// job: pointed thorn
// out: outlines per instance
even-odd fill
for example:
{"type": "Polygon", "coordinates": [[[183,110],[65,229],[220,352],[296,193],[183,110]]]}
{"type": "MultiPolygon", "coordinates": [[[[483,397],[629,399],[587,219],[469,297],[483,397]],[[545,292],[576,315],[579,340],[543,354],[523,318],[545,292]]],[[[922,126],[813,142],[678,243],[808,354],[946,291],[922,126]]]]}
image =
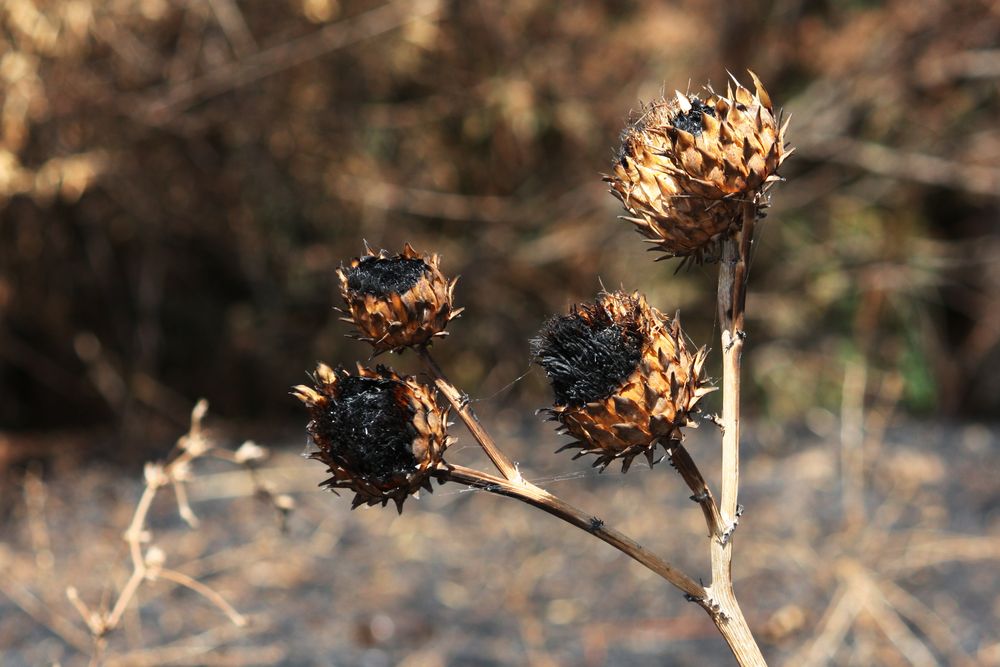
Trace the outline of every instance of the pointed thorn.
{"type": "Polygon", "coordinates": [[[679,91],[680,90],[675,90],[675,97],[682,112],[686,114],[692,109],[691,103],[687,96],[679,91]]]}

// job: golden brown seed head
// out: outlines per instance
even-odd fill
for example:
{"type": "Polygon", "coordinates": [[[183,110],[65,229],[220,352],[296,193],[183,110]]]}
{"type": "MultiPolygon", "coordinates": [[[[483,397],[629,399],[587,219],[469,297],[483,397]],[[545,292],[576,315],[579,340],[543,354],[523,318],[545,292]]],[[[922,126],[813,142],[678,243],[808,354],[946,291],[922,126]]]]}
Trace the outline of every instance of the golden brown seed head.
{"type": "Polygon", "coordinates": [[[438,255],[422,255],[406,244],[401,254],[390,256],[384,250],[377,253],[368,248],[366,255],[355,259],[337,271],[341,295],[346,305],[344,321],[354,324],[357,330],[356,338],[369,342],[377,354],[412,346],[425,345],[434,338],[447,335],[444,330],[450,320],[458,316],[462,309],[453,309],[453,292],[457,279],[447,280],[440,270],[438,255]]]}
{"type": "Polygon", "coordinates": [[[652,466],[657,442],[682,439],[681,427],[695,424],[690,420],[701,397],[714,390],[703,375],[706,348],[690,353],[678,321],[670,319],[649,305],[641,294],[601,293],[595,303],[574,306],[568,316],[558,316],[549,320],[533,343],[535,360],[545,369],[554,393],[554,407],[547,411],[575,441],[563,448],[578,447],[580,451],[575,458],[587,454],[597,455],[594,466],[606,467],[615,459],[623,459],[623,472],[627,470],[635,456],[644,453],[652,466]]]}
{"type": "Polygon", "coordinates": [[[383,504],[393,499],[401,513],[404,499],[423,488],[431,492],[430,475],[442,462],[443,453],[452,440],[447,434],[447,410],[438,406],[434,392],[410,376],[401,376],[381,365],[372,370],[360,366],[354,374],[319,364],[313,378],[315,386],[299,385],[291,392],[308,407],[311,419],[307,428],[316,449],[309,457],[324,462],[332,476],[322,484],[332,489],[345,488],[355,492],[353,506],[383,504]]]}
{"type": "Polygon", "coordinates": [[[611,191],[630,213],[626,218],[666,256],[691,256],[697,261],[715,256],[720,241],[731,235],[739,225],[742,202],[763,203],[765,191],[780,178],[776,171],[791,151],[784,146],[784,127],[779,125],[770,98],[755,74],[749,72],[755,86],[754,94],[737,82],[735,90],[730,86],[724,97],[709,89],[704,97],[677,94],[672,98],[653,101],[624,129],[612,173],[603,179],[611,185],[611,191]]]}

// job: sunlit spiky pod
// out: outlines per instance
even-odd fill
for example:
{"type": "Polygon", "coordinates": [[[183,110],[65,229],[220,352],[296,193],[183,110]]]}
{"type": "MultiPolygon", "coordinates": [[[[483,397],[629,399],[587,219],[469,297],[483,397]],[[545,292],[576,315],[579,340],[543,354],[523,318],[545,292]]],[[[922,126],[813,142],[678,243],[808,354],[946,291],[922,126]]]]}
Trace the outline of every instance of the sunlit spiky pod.
{"type": "Polygon", "coordinates": [[[595,465],[605,469],[614,459],[621,459],[624,472],[636,456],[644,454],[652,466],[657,443],[682,439],[681,427],[695,425],[691,418],[701,397],[714,390],[702,375],[706,354],[705,347],[690,353],[677,318],[672,320],[650,306],[641,294],[601,293],[595,303],[574,306],[568,316],[556,316],[547,322],[533,344],[534,358],[545,370],[554,393],[554,407],[547,411],[575,441],[562,448],[580,448],[574,459],[586,454],[596,455],[595,465]]]}
{"type": "Polygon", "coordinates": [[[421,255],[407,243],[399,255],[390,255],[383,250],[377,253],[368,248],[366,255],[352,260],[349,265],[338,269],[340,293],[346,305],[344,321],[354,324],[357,330],[356,338],[369,342],[377,354],[412,346],[425,345],[434,338],[447,335],[445,328],[450,320],[458,316],[463,309],[453,309],[453,292],[457,279],[448,280],[439,269],[439,255],[421,255]]]}
{"type": "Polygon", "coordinates": [[[292,394],[307,406],[311,419],[307,428],[316,449],[309,457],[324,462],[332,476],[322,484],[332,489],[345,488],[355,492],[352,508],[362,505],[385,505],[392,499],[401,513],[404,500],[422,488],[431,491],[430,475],[442,462],[443,453],[453,440],[447,435],[447,409],[438,406],[434,392],[410,376],[401,376],[381,365],[372,370],[359,365],[356,373],[331,368],[321,363],[313,376],[314,386],[300,385],[293,388],[292,394]]]}
{"type": "Polygon", "coordinates": [[[629,213],[626,218],[667,257],[690,256],[696,261],[714,258],[721,242],[741,225],[741,203],[749,201],[764,206],[766,190],[780,178],[776,171],[791,151],[784,146],[784,126],[780,126],[767,92],[755,74],[750,72],[756,91],[752,93],[734,79],[723,97],[709,87],[703,96],[678,93],[671,99],[662,98],[647,104],[622,133],[620,146],[611,174],[604,179],[629,213]]]}

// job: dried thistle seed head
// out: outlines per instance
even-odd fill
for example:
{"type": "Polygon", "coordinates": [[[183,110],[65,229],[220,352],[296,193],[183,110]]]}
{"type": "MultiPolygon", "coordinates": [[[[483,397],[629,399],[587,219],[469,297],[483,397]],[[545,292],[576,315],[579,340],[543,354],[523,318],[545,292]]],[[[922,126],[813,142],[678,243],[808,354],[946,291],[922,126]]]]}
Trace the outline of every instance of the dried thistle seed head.
{"type": "Polygon", "coordinates": [[[401,513],[403,501],[421,488],[431,490],[430,475],[442,462],[443,452],[452,441],[447,432],[447,410],[438,406],[434,392],[410,376],[401,376],[381,365],[372,370],[359,366],[356,375],[342,369],[335,371],[320,363],[314,375],[314,387],[303,385],[295,387],[292,393],[306,405],[311,417],[307,430],[317,449],[310,457],[323,462],[333,476],[322,484],[332,489],[345,488],[355,492],[353,506],[383,504],[393,499],[401,513]]]}
{"type": "Polygon", "coordinates": [[[458,316],[462,309],[453,309],[453,292],[457,279],[447,280],[439,269],[439,257],[435,255],[422,255],[406,244],[401,254],[389,255],[384,250],[377,253],[368,248],[366,255],[355,259],[337,271],[341,295],[347,307],[345,321],[354,324],[357,330],[356,338],[369,342],[377,353],[426,344],[434,338],[447,335],[444,330],[450,320],[458,316]]]}
{"type": "Polygon", "coordinates": [[[778,180],[777,169],[791,151],[784,146],[784,126],[779,126],[770,98],[755,74],[749,72],[755,86],[754,94],[737,82],[722,96],[707,88],[704,98],[677,93],[673,98],[653,101],[625,128],[611,174],[603,179],[611,185],[611,190],[630,214],[624,217],[668,257],[683,256],[699,260],[716,257],[720,242],[732,234],[740,223],[741,204],[748,201],[763,205],[765,191],[778,180]]]}
{"type": "Polygon", "coordinates": [[[554,392],[554,407],[547,411],[575,441],[563,448],[579,447],[577,458],[585,454],[596,454],[595,466],[606,468],[614,459],[622,459],[625,472],[635,457],[644,453],[652,466],[655,447],[660,440],[682,439],[681,426],[693,425],[691,418],[701,397],[713,390],[702,373],[707,350],[689,351],[678,321],[671,320],[648,304],[642,295],[616,292],[600,294],[595,303],[574,306],[569,315],[550,318],[532,344],[534,358],[545,370],[554,392]]]}

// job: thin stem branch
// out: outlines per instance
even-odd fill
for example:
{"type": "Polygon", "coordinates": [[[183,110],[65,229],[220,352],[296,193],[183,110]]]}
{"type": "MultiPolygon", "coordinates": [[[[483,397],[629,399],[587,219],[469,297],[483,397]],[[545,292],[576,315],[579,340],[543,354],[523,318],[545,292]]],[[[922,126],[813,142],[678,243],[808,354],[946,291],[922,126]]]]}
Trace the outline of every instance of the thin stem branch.
{"type": "Polygon", "coordinates": [[[107,617],[101,621],[100,630],[98,634],[102,636],[115,629],[118,625],[128,605],[131,601],[145,577],[147,569],[144,563],[140,563],[133,571],[118,597],[115,606],[107,617]]]}
{"type": "Polygon", "coordinates": [[[714,497],[706,481],[691,456],[680,441],[665,441],[664,445],[671,463],[683,479],[693,493],[691,499],[699,504],[705,516],[710,538],[722,538],[726,529],[714,497]]]}
{"type": "Polygon", "coordinates": [[[232,623],[237,626],[242,627],[247,624],[247,619],[228,603],[218,592],[196,579],[177,571],[169,569],[160,569],[157,574],[158,578],[165,579],[186,587],[200,594],[214,604],[227,615],[232,623]]]}
{"type": "MultiPolygon", "coordinates": [[[[246,618],[240,614],[216,592],[206,585],[182,573],[162,568],[163,553],[154,547],[143,553],[143,545],[152,539],[146,524],[149,511],[159,490],[171,484],[175,491],[180,515],[192,527],[197,526],[197,520],[189,504],[184,484],[189,475],[189,466],[193,460],[213,452],[214,446],[203,436],[201,423],[207,410],[207,403],[203,400],[198,402],[192,411],[189,432],[180,438],[165,462],[148,463],[144,469],[145,486],[123,538],[127,545],[133,570],[109,612],[103,610],[93,611],[84,603],[75,587],[67,587],[66,595],[91,631],[94,643],[91,659],[93,665],[101,661],[107,636],[119,626],[126,611],[143,581],[162,577],[192,589],[214,602],[238,626],[246,625],[246,618]]],[[[240,452],[234,455],[234,460],[249,466],[249,455],[242,450],[244,460],[240,460],[240,452]]]]}
{"type": "Polygon", "coordinates": [[[516,467],[510,460],[497,446],[491,435],[484,428],[470,406],[466,396],[461,393],[448,379],[431,355],[427,347],[418,347],[416,351],[428,372],[433,378],[438,389],[445,397],[460,417],[470,432],[502,475],[508,480],[517,482],[522,479],[520,474],[516,467]]]}
{"type": "Polygon", "coordinates": [[[451,465],[436,471],[435,476],[441,480],[461,483],[493,493],[519,500],[544,511],[593,535],[637,561],[682,591],[693,601],[706,606],[706,590],[686,574],[648,550],[627,536],[608,526],[598,517],[588,514],[529,482],[522,479],[516,482],[463,466],[451,465]]]}
{"type": "Polygon", "coordinates": [[[724,242],[718,281],[718,303],[723,359],[723,443],[720,512],[728,527],[722,535],[711,540],[712,582],[709,591],[717,610],[713,618],[741,666],[766,666],[763,656],[752,635],[735,596],[732,578],[733,541],[731,536],[738,520],[741,360],[745,334],[744,324],[748,263],[757,211],[756,202],[745,202],[742,209],[742,228],[736,236],[724,242]]]}

